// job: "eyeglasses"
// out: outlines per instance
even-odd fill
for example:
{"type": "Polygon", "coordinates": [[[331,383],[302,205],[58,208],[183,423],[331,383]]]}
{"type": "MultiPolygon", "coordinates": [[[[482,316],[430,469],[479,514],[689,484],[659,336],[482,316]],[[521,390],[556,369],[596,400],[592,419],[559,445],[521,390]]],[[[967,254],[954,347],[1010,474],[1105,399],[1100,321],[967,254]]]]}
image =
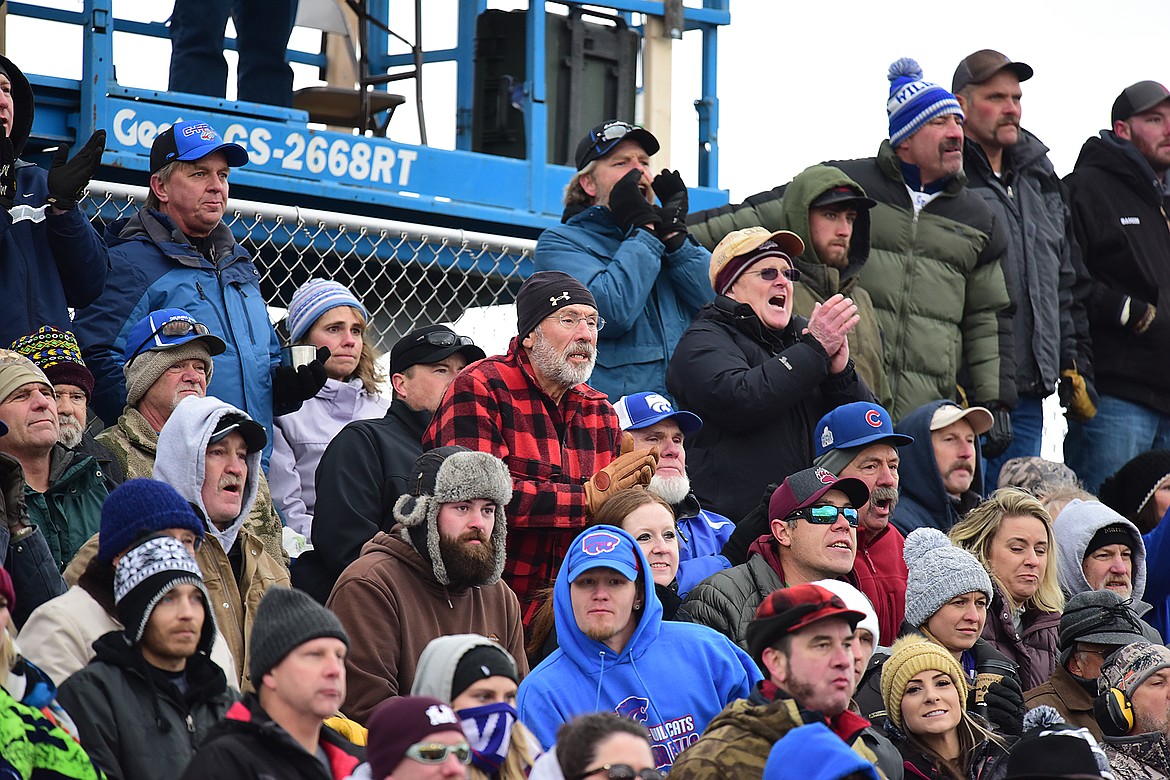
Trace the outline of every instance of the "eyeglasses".
{"type": "Polygon", "coordinates": [[[616,121],[605,124],[598,133],[591,131],[591,139],[594,143],[593,149],[599,157],[608,153],[623,138],[637,128],[630,124],[623,121],[616,121]]]}
{"type": "Polygon", "coordinates": [[[166,321],[135,348],[130,359],[127,363],[127,366],[142,353],[144,347],[160,335],[171,338],[185,336],[193,332],[199,336],[210,335],[209,329],[201,323],[176,318],[166,321]]]}
{"type": "Polygon", "coordinates": [[[834,524],[839,517],[844,517],[851,527],[857,527],[859,522],[858,510],[851,507],[838,507],[829,505],[804,508],[792,513],[791,517],[800,517],[811,523],[829,525],[834,524]]]}
{"type": "Polygon", "coordinates": [[[657,769],[651,768],[635,771],[631,766],[624,764],[607,764],[576,776],[573,780],[581,780],[605,771],[607,780],[662,780],[667,776],[657,769]]]}
{"type": "Polygon", "coordinates": [[[782,270],[774,267],[767,267],[756,271],[746,271],[743,275],[754,274],[760,276],[761,279],[767,282],[773,282],[781,275],[792,282],[797,282],[801,277],[801,273],[799,269],[789,267],[782,270]]]}
{"type": "Polygon", "coordinates": [[[554,319],[566,330],[575,330],[581,321],[585,322],[587,327],[590,331],[595,332],[602,330],[606,323],[603,317],[590,315],[578,317],[566,314],[552,315],[548,319],[554,319]]]}
{"type": "Polygon", "coordinates": [[[417,342],[424,342],[430,345],[440,347],[448,347],[457,345],[462,346],[474,346],[474,342],[470,337],[458,335],[454,333],[445,331],[435,331],[415,337],[417,342]]]}
{"type": "Polygon", "coordinates": [[[460,742],[452,745],[447,745],[440,743],[417,743],[408,748],[405,752],[405,756],[424,764],[438,764],[444,762],[452,753],[462,765],[470,765],[472,754],[471,748],[467,742],[460,742]]]}

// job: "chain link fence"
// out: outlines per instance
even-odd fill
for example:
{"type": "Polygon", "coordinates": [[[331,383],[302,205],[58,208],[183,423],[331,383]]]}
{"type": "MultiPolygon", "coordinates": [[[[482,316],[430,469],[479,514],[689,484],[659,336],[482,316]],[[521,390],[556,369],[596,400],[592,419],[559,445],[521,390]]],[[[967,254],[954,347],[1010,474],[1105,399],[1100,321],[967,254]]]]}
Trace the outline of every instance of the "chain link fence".
{"type": "MultiPolygon", "coordinates": [[[[512,303],[523,279],[529,274],[536,241],[249,201],[231,199],[224,219],[240,244],[251,253],[261,274],[261,290],[269,307],[286,308],[295,290],[311,277],[334,279],[350,288],[372,314],[369,328],[374,344],[385,353],[401,335],[420,325],[456,321],[470,308],[512,303]]],[[[92,182],[83,205],[102,232],[106,223],[132,216],[145,202],[147,188],[104,182],[92,182]]]]}

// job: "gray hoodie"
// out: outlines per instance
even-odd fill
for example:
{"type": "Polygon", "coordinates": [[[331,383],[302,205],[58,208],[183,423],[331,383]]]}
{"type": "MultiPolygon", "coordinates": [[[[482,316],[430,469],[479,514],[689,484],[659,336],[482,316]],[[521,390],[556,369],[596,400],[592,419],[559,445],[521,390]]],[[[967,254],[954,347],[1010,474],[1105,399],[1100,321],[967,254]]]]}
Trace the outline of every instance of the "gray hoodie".
{"type": "MultiPolygon", "coordinates": [[[[208,514],[201,495],[205,474],[205,457],[210,438],[219,420],[227,414],[247,415],[235,407],[214,397],[188,397],[180,402],[160,432],[153,474],[155,479],[166,482],[176,489],[184,499],[196,505],[206,518],[208,514]]],[[[220,530],[211,523],[207,523],[208,533],[216,537],[225,553],[230,551],[234,545],[240,529],[251,510],[256,498],[261,467],[261,451],[249,452],[246,459],[248,472],[245,483],[241,511],[227,528],[220,530]]]]}
{"type": "Polygon", "coordinates": [[[1067,504],[1054,520],[1054,531],[1059,579],[1061,587],[1067,597],[1091,589],[1083,571],[1082,565],[1087,547],[1094,536],[1101,528],[1115,524],[1124,526],[1131,535],[1132,575],[1134,609],[1139,615],[1148,610],[1149,606],[1144,610],[1139,608],[1138,603],[1144,594],[1146,583],[1146,552],[1143,538],[1135,525],[1114,510],[1097,501],[1086,501],[1075,499],[1067,504]]]}

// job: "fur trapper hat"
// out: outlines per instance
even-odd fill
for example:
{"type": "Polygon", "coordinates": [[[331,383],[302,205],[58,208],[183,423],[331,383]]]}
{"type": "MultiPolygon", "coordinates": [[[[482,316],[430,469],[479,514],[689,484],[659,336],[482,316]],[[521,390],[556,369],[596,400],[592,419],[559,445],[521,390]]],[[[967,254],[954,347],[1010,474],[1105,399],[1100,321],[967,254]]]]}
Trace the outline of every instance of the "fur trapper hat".
{"type": "Polygon", "coordinates": [[[442,504],[477,499],[490,499],[498,505],[491,537],[495,558],[494,574],[480,585],[492,585],[500,579],[505,561],[506,521],[505,508],[512,498],[512,482],[507,466],[498,458],[488,453],[471,451],[463,447],[454,446],[439,448],[423,453],[413,467],[408,483],[409,493],[399,497],[394,506],[394,518],[403,528],[402,537],[430,561],[437,581],[446,586],[450,581],[439,547],[438,515],[442,504]]]}

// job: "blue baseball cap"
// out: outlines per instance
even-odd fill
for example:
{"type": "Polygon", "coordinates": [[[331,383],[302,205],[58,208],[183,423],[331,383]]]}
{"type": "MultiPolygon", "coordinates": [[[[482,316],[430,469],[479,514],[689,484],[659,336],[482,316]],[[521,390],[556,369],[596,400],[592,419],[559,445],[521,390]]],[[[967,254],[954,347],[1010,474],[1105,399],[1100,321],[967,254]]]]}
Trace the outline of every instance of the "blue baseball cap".
{"type": "Polygon", "coordinates": [[[701,418],[688,411],[676,411],[669,400],[660,394],[652,392],[643,392],[621,397],[614,405],[622,430],[641,429],[652,425],[664,419],[673,418],[684,435],[690,435],[698,431],[703,425],[701,418]]]}
{"type": "Polygon", "coordinates": [[[867,402],[853,402],[836,408],[820,419],[814,432],[817,459],[830,450],[856,448],[878,441],[885,441],[896,448],[913,443],[912,437],[894,431],[890,415],[882,406],[867,402]]]}
{"type": "Polygon", "coordinates": [[[224,151],[229,167],[239,167],[248,163],[248,152],[238,144],[224,142],[220,135],[208,124],[201,120],[184,120],[176,123],[156,137],[151,147],[150,160],[150,173],[153,174],[168,164],[175,161],[195,161],[220,150],[224,151]]]}
{"type": "Polygon", "coordinates": [[[571,544],[567,560],[567,576],[570,583],[586,572],[598,568],[608,568],[613,569],[632,581],[636,581],[640,568],[638,553],[635,549],[636,544],[626,532],[613,526],[599,525],[585,529],[571,544]]]}
{"type": "Polygon", "coordinates": [[[223,353],[226,348],[225,341],[209,332],[208,328],[182,309],[170,308],[153,311],[137,323],[129,332],[124,349],[124,363],[128,364],[145,351],[170,349],[194,341],[201,341],[212,356],[223,353]]]}

